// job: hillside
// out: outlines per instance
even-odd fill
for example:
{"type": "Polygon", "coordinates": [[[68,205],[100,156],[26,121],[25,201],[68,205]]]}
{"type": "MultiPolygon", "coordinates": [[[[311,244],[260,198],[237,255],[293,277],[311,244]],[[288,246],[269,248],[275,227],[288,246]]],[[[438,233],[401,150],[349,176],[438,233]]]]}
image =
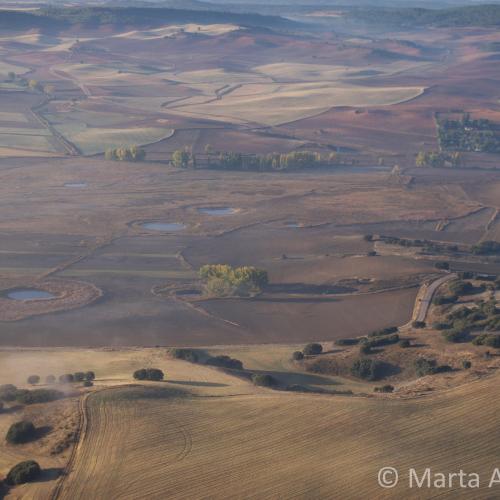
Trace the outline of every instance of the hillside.
{"type": "Polygon", "coordinates": [[[470,6],[442,9],[412,8],[359,8],[350,10],[348,16],[352,18],[362,20],[368,23],[374,24],[395,25],[403,28],[426,27],[465,27],[469,26],[486,27],[492,27],[500,25],[500,5],[489,4],[485,5],[470,6]]]}
{"type": "Polygon", "coordinates": [[[231,23],[243,26],[280,28],[293,27],[296,23],[277,16],[265,16],[257,14],[241,14],[209,11],[160,8],[77,7],[73,8],[59,7],[48,7],[35,12],[3,11],[0,20],[0,29],[52,29],[57,30],[67,28],[73,25],[81,25],[88,28],[94,28],[104,25],[123,25],[139,27],[152,27],[166,24],[183,23],[201,23],[205,24],[218,23],[231,23]]]}

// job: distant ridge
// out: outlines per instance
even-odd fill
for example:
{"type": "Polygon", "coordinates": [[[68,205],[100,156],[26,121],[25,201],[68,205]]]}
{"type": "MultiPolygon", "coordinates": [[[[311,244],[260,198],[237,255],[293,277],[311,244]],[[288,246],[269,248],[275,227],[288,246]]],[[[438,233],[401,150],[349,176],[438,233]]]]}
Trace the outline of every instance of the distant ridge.
{"type": "Polygon", "coordinates": [[[347,12],[348,17],[360,19],[368,23],[390,25],[397,25],[408,28],[415,27],[431,26],[438,27],[489,27],[500,26],[500,5],[496,4],[485,4],[479,5],[440,9],[412,8],[380,8],[372,7],[351,9],[347,12]]]}
{"type": "Polygon", "coordinates": [[[230,23],[243,26],[277,28],[291,28],[300,26],[299,23],[277,16],[269,16],[257,14],[247,14],[194,10],[144,7],[139,8],[127,7],[123,8],[117,7],[47,7],[35,12],[2,11],[0,18],[0,29],[47,29],[60,30],[78,24],[93,28],[103,25],[123,25],[143,27],[152,27],[172,23],[197,23],[201,24],[230,23]]]}

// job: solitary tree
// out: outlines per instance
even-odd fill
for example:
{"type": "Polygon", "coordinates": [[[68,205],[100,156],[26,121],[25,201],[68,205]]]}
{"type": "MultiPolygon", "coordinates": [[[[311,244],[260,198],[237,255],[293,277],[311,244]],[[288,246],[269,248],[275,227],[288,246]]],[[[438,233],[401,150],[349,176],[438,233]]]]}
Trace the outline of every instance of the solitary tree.
{"type": "Polygon", "coordinates": [[[41,473],[41,469],[38,463],[32,460],[21,462],[16,465],[11,469],[7,475],[6,479],[6,483],[10,485],[15,485],[27,483],[32,481],[36,479],[41,473]]]}
{"type": "Polygon", "coordinates": [[[32,375],[28,377],[27,382],[27,383],[31,385],[35,385],[39,383],[40,381],[40,377],[37,375],[32,375]]]}
{"type": "Polygon", "coordinates": [[[322,345],[318,343],[309,343],[304,347],[303,352],[304,355],[317,355],[322,353],[323,349],[322,345]]]}

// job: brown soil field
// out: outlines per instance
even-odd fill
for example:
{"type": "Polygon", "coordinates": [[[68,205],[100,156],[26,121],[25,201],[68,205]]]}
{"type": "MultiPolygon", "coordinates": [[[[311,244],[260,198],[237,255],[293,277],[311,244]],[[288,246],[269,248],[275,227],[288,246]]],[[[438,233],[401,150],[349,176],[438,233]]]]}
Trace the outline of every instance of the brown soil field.
{"type": "MultiPolygon", "coordinates": [[[[499,178],[493,172],[410,171],[414,179],[410,187],[394,184],[386,171],[347,168],[291,173],[246,173],[211,171],[179,171],[162,164],[144,163],[140,165],[73,158],[69,159],[0,159],[2,221],[1,276],[23,286],[41,278],[84,281],[102,291],[102,297],[88,306],[71,309],[56,301],[43,301],[45,314],[0,324],[1,345],[201,345],[227,343],[292,342],[363,334],[373,328],[405,323],[409,318],[416,289],[382,292],[402,285],[417,285],[425,275],[433,272],[433,261],[395,255],[367,257],[374,245],[362,239],[368,233],[451,242],[473,243],[483,238],[495,208],[493,192],[499,178]],[[155,296],[152,291],[155,287],[196,285],[196,270],[205,263],[253,265],[268,269],[272,287],[258,300],[219,300],[197,303],[195,308],[173,297],[155,296]],[[187,225],[184,231],[163,234],[142,229],[140,223],[150,221],[178,222],[187,225]],[[238,209],[233,216],[217,217],[200,214],[198,208],[228,206],[238,209]],[[322,296],[321,287],[335,288],[334,295],[322,296]],[[382,294],[359,294],[379,289],[382,294]],[[82,187],[65,187],[72,184],[87,183],[82,187]]],[[[41,312],[34,303],[24,303],[23,315],[30,316],[41,312]]],[[[7,313],[17,319],[14,306],[7,313]]],[[[74,306],[88,302],[80,298],[74,306]]],[[[496,223],[487,229],[491,235],[496,223]]]]}

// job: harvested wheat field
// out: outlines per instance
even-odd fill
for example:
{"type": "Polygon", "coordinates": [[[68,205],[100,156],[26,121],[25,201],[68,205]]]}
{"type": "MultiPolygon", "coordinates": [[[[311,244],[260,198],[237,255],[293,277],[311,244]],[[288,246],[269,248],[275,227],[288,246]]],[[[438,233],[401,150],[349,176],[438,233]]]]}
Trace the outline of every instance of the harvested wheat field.
{"type": "MultiPolygon", "coordinates": [[[[344,497],[421,498],[420,493],[409,490],[407,473],[410,467],[423,471],[427,467],[446,472],[456,470],[458,456],[468,469],[487,475],[498,454],[496,415],[498,411],[495,378],[471,384],[460,389],[414,401],[374,400],[360,398],[293,395],[262,391],[252,394],[210,398],[156,386],[109,389],[89,396],[86,401],[86,430],[67,479],[63,481],[58,497],[72,499],[112,495],[119,498],[163,498],[173,496],[177,498],[277,498],[344,497]],[[382,494],[377,482],[377,471],[383,465],[397,466],[401,473],[401,485],[382,494]],[[471,406],[479,410],[471,413],[471,406]]],[[[456,488],[445,490],[443,498],[468,497],[456,488]]],[[[475,491],[475,498],[490,498],[491,492],[484,483],[481,489],[475,491]]]]}

